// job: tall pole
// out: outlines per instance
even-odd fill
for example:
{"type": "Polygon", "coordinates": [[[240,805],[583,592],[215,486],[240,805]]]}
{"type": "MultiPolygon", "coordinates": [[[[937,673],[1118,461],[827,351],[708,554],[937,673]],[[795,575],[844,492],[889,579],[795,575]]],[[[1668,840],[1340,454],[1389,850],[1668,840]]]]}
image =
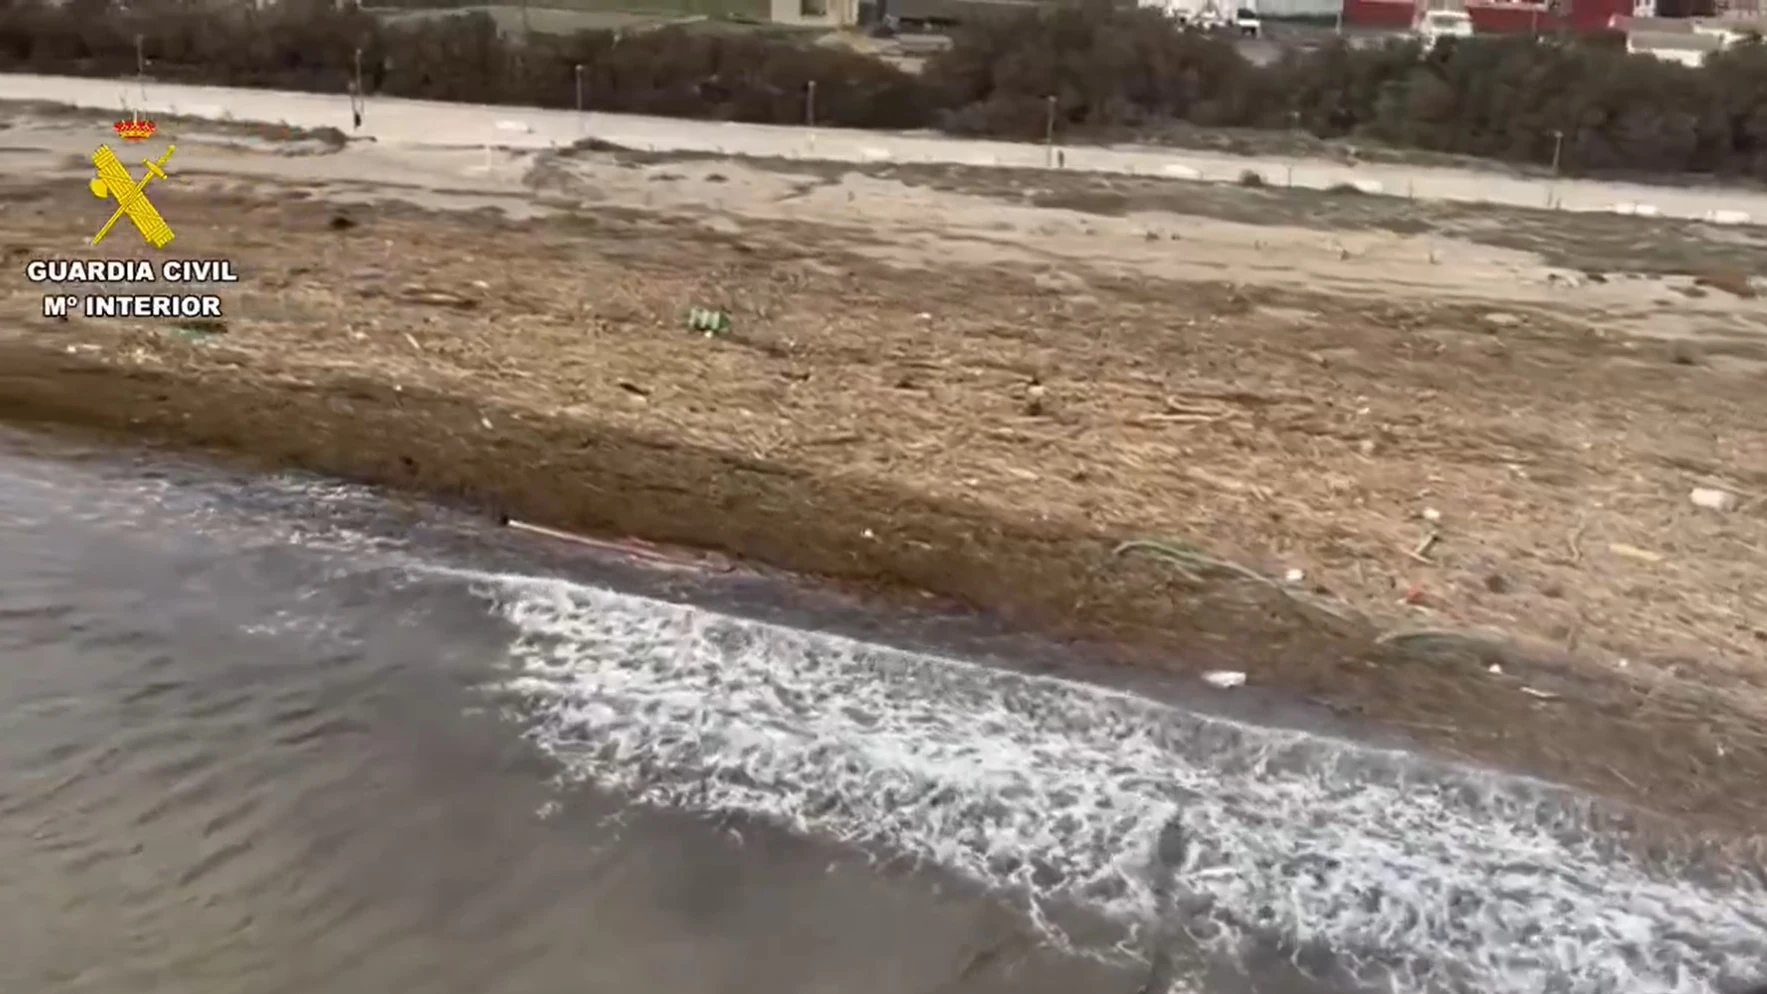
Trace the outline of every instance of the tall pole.
{"type": "Polygon", "coordinates": [[[1551,168],[1553,177],[1556,179],[1560,174],[1562,147],[1564,134],[1561,129],[1553,131],[1554,143],[1551,168]]]}
{"type": "Polygon", "coordinates": [[[1054,139],[1057,105],[1057,97],[1052,94],[1046,97],[1046,132],[1045,136],[1046,150],[1046,166],[1052,168],[1055,163],[1054,139]]]}
{"type": "Polygon", "coordinates": [[[584,108],[583,87],[583,72],[584,66],[578,62],[574,67],[575,104],[577,113],[579,135],[585,131],[583,115],[584,108]]]}
{"type": "Polygon", "coordinates": [[[144,36],[140,34],[135,34],[135,42],[137,61],[137,80],[141,98],[144,103],[146,99],[145,82],[145,66],[146,62],[144,54],[144,36]]]}
{"type": "Polygon", "coordinates": [[[816,81],[812,80],[807,83],[806,112],[806,127],[815,128],[815,107],[816,81]]]}
{"type": "Polygon", "coordinates": [[[362,49],[359,47],[354,50],[353,60],[354,74],[351,93],[352,97],[352,113],[354,128],[359,130],[362,125],[365,107],[365,91],[363,87],[362,64],[362,49]]]}

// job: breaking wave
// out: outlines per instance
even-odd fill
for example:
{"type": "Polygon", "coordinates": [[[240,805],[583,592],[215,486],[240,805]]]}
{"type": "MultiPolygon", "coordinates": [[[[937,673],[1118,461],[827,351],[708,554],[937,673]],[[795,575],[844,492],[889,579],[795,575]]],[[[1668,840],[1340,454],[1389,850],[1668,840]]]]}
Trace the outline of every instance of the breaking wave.
{"type": "MultiPolygon", "coordinates": [[[[1506,994],[1703,994],[1767,961],[1767,895],[1758,877],[1642,855],[1616,838],[1616,811],[1559,787],[1296,732],[1243,726],[1097,686],[995,669],[560,582],[512,575],[464,574],[518,632],[504,690],[535,742],[561,764],[563,780],[613,788],[652,806],[755,818],[931,864],[1020,899],[1035,917],[1070,908],[1117,923],[1128,937],[1176,929],[1213,961],[1271,949],[1378,989],[1506,994]]],[[[1115,953],[1142,956],[1142,942],[1115,953]]]]}

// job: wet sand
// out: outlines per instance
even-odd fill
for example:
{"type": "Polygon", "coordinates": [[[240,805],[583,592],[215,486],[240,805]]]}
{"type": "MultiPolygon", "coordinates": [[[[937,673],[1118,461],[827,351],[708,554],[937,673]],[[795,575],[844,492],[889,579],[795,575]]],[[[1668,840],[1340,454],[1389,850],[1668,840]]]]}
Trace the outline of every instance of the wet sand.
{"type": "MultiPolygon", "coordinates": [[[[1038,203],[1002,204],[999,190],[945,188],[706,160],[670,163],[591,153],[535,158],[383,146],[265,145],[207,126],[178,134],[183,183],[153,196],[179,230],[178,253],[240,261],[223,334],[180,332],[161,323],[42,319],[38,289],[12,283],[0,348],[0,415],[72,423],[409,488],[564,528],[704,547],[898,598],[932,592],[1040,631],[1113,643],[1121,657],[1180,673],[1236,668],[1258,685],[1449,753],[1579,784],[1713,827],[1756,825],[1767,758],[1751,575],[1766,526],[1755,502],[1718,519],[1685,508],[1685,487],[1713,479],[1746,496],[1759,486],[1758,301],[1668,275],[1574,281],[1533,254],[1447,234],[1405,237],[1154,211],[1118,217],[1038,203]],[[736,332],[708,340],[682,328],[683,311],[702,304],[731,310],[736,332]],[[1123,540],[1181,541],[1178,561],[1117,553],[1123,540]],[[1652,327],[1698,347],[1687,364],[1640,332],[1652,327]],[[1428,634],[1436,629],[1495,630],[1500,637],[1428,634]]],[[[8,260],[79,253],[93,206],[79,158],[93,138],[77,124],[16,119],[9,157],[40,171],[7,190],[8,260]]]]}

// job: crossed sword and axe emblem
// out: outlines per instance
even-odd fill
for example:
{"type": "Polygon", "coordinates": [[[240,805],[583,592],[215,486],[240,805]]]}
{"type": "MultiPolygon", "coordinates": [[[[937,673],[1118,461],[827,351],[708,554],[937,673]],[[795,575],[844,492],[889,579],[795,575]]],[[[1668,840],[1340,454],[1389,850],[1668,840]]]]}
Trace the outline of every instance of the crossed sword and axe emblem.
{"type": "Polygon", "coordinates": [[[106,223],[92,239],[92,245],[96,246],[106,237],[122,217],[127,216],[144,238],[156,249],[162,249],[176,236],[145,194],[145,189],[152,180],[169,178],[163,168],[175,152],[175,146],[169,146],[158,160],[142,160],[148,171],[138,183],[109,146],[100,146],[91,158],[99,174],[88,183],[91,192],[100,199],[114,199],[118,206],[106,223]]]}

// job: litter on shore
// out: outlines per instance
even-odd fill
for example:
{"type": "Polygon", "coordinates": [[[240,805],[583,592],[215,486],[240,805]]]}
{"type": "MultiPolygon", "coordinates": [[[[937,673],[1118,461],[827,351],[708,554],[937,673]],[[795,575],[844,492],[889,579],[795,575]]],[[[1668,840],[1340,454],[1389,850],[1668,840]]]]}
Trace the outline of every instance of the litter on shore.
{"type": "Polygon", "coordinates": [[[666,568],[704,572],[728,573],[735,570],[735,564],[718,558],[697,555],[684,551],[668,551],[637,539],[604,540],[502,516],[498,523],[512,530],[573,544],[666,568]]]}

